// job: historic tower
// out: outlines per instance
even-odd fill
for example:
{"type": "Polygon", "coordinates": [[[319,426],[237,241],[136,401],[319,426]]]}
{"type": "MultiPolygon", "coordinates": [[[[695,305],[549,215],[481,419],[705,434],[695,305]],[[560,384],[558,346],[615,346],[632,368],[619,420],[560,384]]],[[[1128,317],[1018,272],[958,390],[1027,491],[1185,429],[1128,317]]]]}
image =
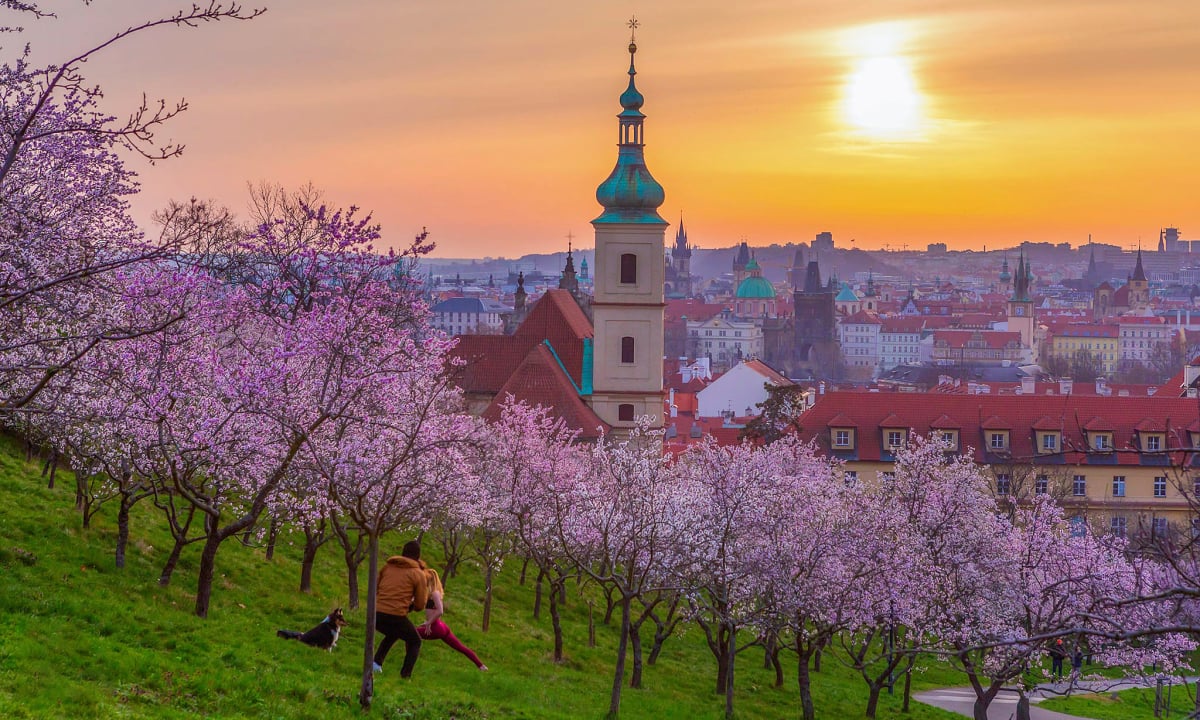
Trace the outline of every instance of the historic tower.
{"type": "MultiPolygon", "coordinates": [[[[618,155],[615,167],[595,193],[604,212],[592,222],[595,232],[593,411],[617,429],[632,427],[637,416],[652,415],[655,428],[663,425],[664,292],[665,270],[664,235],[668,224],[656,211],[664,202],[664,189],[651,175],[644,162],[643,97],[636,88],[634,58],[637,48],[631,33],[628,89],[620,96],[622,111],[618,116],[618,155]]],[[[636,31],[637,20],[630,20],[631,30],[636,31]]]]}
{"type": "Polygon", "coordinates": [[[1036,352],[1034,345],[1034,335],[1035,325],[1033,300],[1030,291],[1033,277],[1030,266],[1026,261],[1022,251],[1013,280],[1013,293],[1008,303],[1008,330],[1020,332],[1022,346],[1036,352]]]}

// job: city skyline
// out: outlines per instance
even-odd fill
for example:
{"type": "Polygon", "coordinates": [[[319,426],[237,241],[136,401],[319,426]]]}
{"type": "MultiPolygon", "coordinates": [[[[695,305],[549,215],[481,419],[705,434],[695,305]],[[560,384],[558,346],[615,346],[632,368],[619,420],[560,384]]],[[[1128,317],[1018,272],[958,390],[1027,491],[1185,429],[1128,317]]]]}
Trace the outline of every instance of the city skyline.
{"type": "MultiPolygon", "coordinates": [[[[957,250],[1032,241],[1085,243],[1089,232],[1097,242],[1154,248],[1160,226],[1199,227],[1194,133],[1200,119],[1200,100],[1185,91],[1200,81],[1200,6],[1181,0],[1144,6],[1118,0],[1098,3],[965,2],[948,6],[908,0],[858,8],[765,0],[731,7],[715,2],[663,2],[626,9],[517,1],[498,8],[473,2],[470,13],[431,5],[361,2],[351,12],[304,0],[275,6],[255,22],[223,24],[200,34],[165,32],[131,42],[87,65],[88,80],[106,86],[106,108],[119,115],[142,96],[188,99],[192,108],[163,132],[189,146],[184,156],[151,168],[137,162],[144,189],[133,205],[140,221],[171,198],[211,197],[243,213],[247,182],[314,183],[334,202],[372,210],[392,245],[429,226],[440,257],[516,256],[564,249],[568,233],[590,246],[588,222],[599,214],[593,191],[611,168],[617,98],[625,84],[627,17],[635,9],[639,20],[638,86],[645,95],[647,164],[668,191],[662,215],[675,224],[681,211],[693,241],[704,247],[810,241],[817,231],[831,230],[841,247],[915,249],[940,241],[957,250]]],[[[95,44],[161,4],[139,1],[28,24],[40,60],[95,44]]]]}

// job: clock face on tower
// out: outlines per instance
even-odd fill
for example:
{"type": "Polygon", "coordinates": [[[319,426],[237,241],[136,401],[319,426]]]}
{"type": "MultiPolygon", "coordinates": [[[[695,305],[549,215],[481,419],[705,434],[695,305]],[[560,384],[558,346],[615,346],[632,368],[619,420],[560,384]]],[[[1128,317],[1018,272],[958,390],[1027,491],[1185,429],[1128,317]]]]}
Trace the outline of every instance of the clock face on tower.
{"type": "Polygon", "coordinates": [[[1023,316],[1025,310],[1024,306],[1019,305],[1015,307],[1015,315],[1019,316],[1023,316]]]}

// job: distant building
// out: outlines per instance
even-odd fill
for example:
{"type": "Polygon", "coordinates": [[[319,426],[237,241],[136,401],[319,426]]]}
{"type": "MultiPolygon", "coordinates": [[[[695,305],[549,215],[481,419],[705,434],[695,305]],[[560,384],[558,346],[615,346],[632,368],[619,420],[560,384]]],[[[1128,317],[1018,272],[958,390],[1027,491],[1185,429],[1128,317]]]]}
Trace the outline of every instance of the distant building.
{"type": "Polygon", "coordinates": [[[794,385],[789,379],[760,360],[754,359],[739,363],[710,383],[697,393],[697,417],[745,417],[760,415],[761,409],[756,407],[770,396],[765,386],[777,387],[794,385]]]}
{"type": "Polygon", "coordinates": [[[794,292],[794,350],[797,367],[806,369],[815,376],[829,377],[829,373],[838,361],[839,356],[835,315],[835,289],[822,284],[818,260],[813,259],[808,262],[803,286],[794,292]]]}
{"type": "Polygon", "coordinates": [[[746,359],[761,358],[764,351],[764,338],[762,328],[752,320],[736,318],[730,310],[703,321],[688,321],[689,348],[694,348],[694,355],[710,358],[714,369],[728,368],[746,359]]]}
{"type": "Polygon", "coordinates": [[[876,482],[893,471],[897,451],[918,436],[934,435],[948,444],[950,455],[965,454],[983,467],[996,495],[1027,500],[1038,494],[1052,494],[1066,510],[1070,522],[1080,532],[1099,532],[1132,537],[1180,533],[1189,538],[1192,483],[1180,483],[1173,465],[1186,462],[1190,474],[1194,448],[1200,447],[1200,408],[1195,399],[1164,396],[1112,398],[1100,395],[1057,394],[1051,403],[1039,395],[906,393],[902,402],[889,402],[886,393],[832,392],[817,396],[815,404],[799,417],[801,439],[814,441],[823,454],[844,461],[843,470],[861,481],[876,482]]]}
{"type": "Polygon", "coordinates": [[[817,234],[812,244],[812,249],[815,253],[826,252],[831,253],[834,249],[834,242],[832,232],[825,231],[817,234]]]}
{"type": "Polygon", "coordinates": [[[457,297],[441,301],[431,308],[431,325],[435,328],[452,335],[465,334],[497,334],[503,332],[506,318],[514,309],[493,300],[473,297],[457,297]]]}

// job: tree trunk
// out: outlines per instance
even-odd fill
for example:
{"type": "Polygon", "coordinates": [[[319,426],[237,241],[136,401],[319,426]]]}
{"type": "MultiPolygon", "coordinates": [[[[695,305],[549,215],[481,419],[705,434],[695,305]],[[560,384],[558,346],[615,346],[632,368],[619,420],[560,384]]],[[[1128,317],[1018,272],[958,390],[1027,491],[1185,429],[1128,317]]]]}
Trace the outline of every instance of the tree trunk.
{"type": "Polygon", "coordinates": [[[727,674],[725,700],[725,716],[726,720],[732,720],[733,716],[734,698],[734,674],[736,651],[736,628],[731,626],[728,633],[727,674]]]}
{"type": "Polygon", "coordinates": [[[630,687],[634,689],[642,689],[642,672],[643,666],[641,636],[640,635],[640,623],[632,623],[631,621],[629,632],[632,651],[632,663],[630,687]]]}
{"type": "Polygon", "coordinates": [[[609,587],[604,590],[606,605],[606,610],[602,622],[606,625],[611,624],[612,615],[617,605],[614,593],[615,593],[615,588],[609,587]]]}
{"type": "Polygon", "coordinates": [[[817,673],[821,672],[821,663],[822,659],[824,642],[818,641],[815,648],[815,652],[813,652],[813,672],[817,673]]]}
{"type": "Polygon", "coordinates": [[[775,671],[775,680],[774,687],[779,688],[783,687],[784,683],[784,676],[783,667],[779,657],[781,649],[777,643],[771,655],[771,662],[775,671]]]}
{"type": "Polygon", "coordinates": [[[169,585],[175,568],[181,555],[182,550],[185,544],[185,540],[177,537],[175,540],[174,545],[162,569],[158,582],[159,585],[165,587],[169,585]]]}
{"type": "Polygon", "coordinates": [[[1030,720],[1030,704],[1029,699],[1023,690],[1020,690],[1018,700],[1015,717],[1016,720],[1030,720]]]}
{"type": "Polygon", "coordinates": [[[299,592],[312,593],[312,577],[315,558],[320,545],[317,533],[306,527],[305,532],[305,542],[302,553],[300,585],[299,592]]]}
{"type": "Polygon", "coordinates": [[[273,515],[270,520],[265,558],[268,561],[273,560],[277,542],[278,535],[281,525],[279,518],[273,515]]]}
{"type": "Polygon", "coordinates": [[[535,593],[533,611],[533,620],[540,620],[541,605],[542,605],[544,571],[539,570],[535,584],[535,593]]]}
{"type": "Polygon", "coordinates": [[[121,492],[117,520],[117,537],[115,553],[115,565],[117,569],[123,569],[126,564],[126,553],[129,536],[130,509],[132,502],[130,493],[121,492]]]}
{"type": "Polygon", "coordinates": [[[902,712],[908,713],[910,709],[911,689],[912,668],[911,664],[905,671],[903,697],[902,712]]]}
{"type": "Polygon", "coordinates": [[[519,580],[519,585],[524,586],[526,582],[526,575],[530,559],[527,554],[523,559],[519,580]]]}
{"type": "Polygon", "coordinates": [[[609,711],[607,716],[608,720],[616,720],[619,716],[620,699],[628,644],[628,639],[631,621],[631,598],[623,596],[620,603],[622,614],[613,684],[611,694],[609,711]]]}
{"type": "Polygon", "coordinates": [[[796,650],[798,657],[798,686],[801,699],[803,720],[815,720],[815,709],[812,694],[809,662],[815,650],[811,644],[806,645],[798,635],[796,641],[796,650]]]}
{"type": "Polygon", "coordinates": [[[596,647],[596,628],[594,618],[594,603],[590,598],[588,601],[588,647],[592,648],[596,647]]]}
{"type": "Polygon", "coordinates": [[[875,718],[879,699],[883,684],[881,683],[870,683],[868,700],[865,712],[865,717],[870,718],[875,718]]]}
{"type": "MultiPolygon", "coordinates": [[[[49,473],[47,487],[47,489],[55,489],[56,476],[59,460],[59,453],[57,449],[53,449],[50,458],[47,462],[49,473]]],[[[44,469],[43,476],[47,475],[46,474],[44,469]]]]}
{"type": "MultiPolygon", "coordinates": [[[[558,663],[563,662],[563,635],[560,612],[556,594],[553,592],[550,593],[550,613],[554,636],[554,643],[553,662],[558,663]]],[[[541,586],[539,579],[539,590],[541,586]]]]}
{"type": "Polygon", "coordinates": [[[716,629],[715,640],[710,641],[710,649],[713,653],[717,662],[717,670],[716,683],[714,691],[717,695],[725,694],[728,678],[728,652],[727,647],[728,639],[725,626],[720,624],[716,629]]]}
{"type": "Polygon", "coordinates": [[[218,519],[212,516],[207,516],[205,521],[207,533],[200,560],[197,592],[194,613],[201,618],[207,618],[209,609],[215,572],[215,560],[221,540],[218,530],[218,519]]]}
{"type": "Polygon", "coordinates": [[[487,632],[490,626],[490,619],[492,604],[492,593],[493,567],[491,563],[485,563],[485,570],[484,578],[485,586],[485,594],[483,606],[482,627],[482,631],[487,632]]]}
{"type": "Polygon", "coordinates": [[[374,637],[376,626],[376,609],[377,579],[379,559],[379,540],[377,535],[373,533],[369,537],[368,550],[367,554],[369,567],[366,618],[364,633],[364,650],[361,685],[359,698],[360,706],[365,710],[369,710],[372,702],[373,690],[374,637]]]}

